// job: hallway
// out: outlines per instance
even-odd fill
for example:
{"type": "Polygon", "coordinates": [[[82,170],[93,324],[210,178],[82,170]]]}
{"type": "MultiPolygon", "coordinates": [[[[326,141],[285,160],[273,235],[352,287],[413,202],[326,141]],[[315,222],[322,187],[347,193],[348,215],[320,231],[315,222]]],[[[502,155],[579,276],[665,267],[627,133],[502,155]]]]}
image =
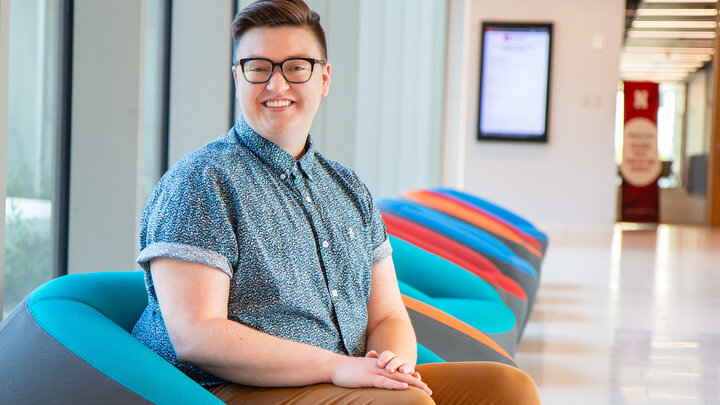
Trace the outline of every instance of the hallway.
{"type": "Polygon", "coordinates": [[[544,404],[720,404],[720,229],[689,226],[663,225],[650,227],[622,224],[605,234],[550,233],[548,255],[543,265],[540,288],[533,313],[516,356],[518,364],[536,380],[544,404]]]}

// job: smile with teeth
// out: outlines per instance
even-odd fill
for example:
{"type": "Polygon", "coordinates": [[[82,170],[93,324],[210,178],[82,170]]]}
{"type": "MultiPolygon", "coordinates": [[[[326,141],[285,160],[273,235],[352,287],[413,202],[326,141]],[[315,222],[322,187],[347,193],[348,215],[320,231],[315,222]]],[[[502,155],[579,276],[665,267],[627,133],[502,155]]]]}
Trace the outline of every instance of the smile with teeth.
{"type": "Polygon", "coordinates": [[[269,100],[264,103],[266,107],[273,108],[278,108],[285,107],[289,106],[292,102],[289,100],[269,100]]]}

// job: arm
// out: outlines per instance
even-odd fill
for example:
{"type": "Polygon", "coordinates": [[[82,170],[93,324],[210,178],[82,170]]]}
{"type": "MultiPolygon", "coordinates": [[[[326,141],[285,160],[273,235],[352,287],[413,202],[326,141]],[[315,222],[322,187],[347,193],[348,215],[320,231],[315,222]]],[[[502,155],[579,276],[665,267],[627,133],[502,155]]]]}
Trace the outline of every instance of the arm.
{"type": "Polygon", "coordinates": [[[415,334],[404,305],[399,290],[392,258],[388,257],[373,266],[372,271],[371,291],[367,306],[368,314],[368,333],[367,348],[369,357],[378,357],[378,367],[385,367],[387,371],[392,372],[399,371],[406,374],[412,374],[417,360],[417,346],[415,334]]]}
{"type": "Polygon", "coordinates": [[[371,387],[398,389],[407,388],[408,384],[415,385],[424,384],[416,378],[398,373],[393,374],[377,367],[374,359],[344,356],[321,348],[275,337],[227,319],[227,309],[230,279],[224,272],[201,264],[161,257],[151,260],[151,272],[161,310],[171,341],[180,361],[200,367],[226,380],[248,385],[261,386],[296,386],[327,382],[346,387],[371,387]]]}

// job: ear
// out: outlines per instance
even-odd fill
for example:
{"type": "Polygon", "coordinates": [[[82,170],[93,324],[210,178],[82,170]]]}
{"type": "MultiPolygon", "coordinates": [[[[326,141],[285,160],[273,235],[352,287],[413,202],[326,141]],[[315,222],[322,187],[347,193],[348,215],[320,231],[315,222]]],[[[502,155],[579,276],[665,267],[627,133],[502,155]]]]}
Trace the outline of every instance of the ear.
{"type": "Polygon", "coordinates": [[[328,96],[331,79],[331,66],[330,62],[326,62],[323,66],[322,71],[322,98],[328,96]]]}
{"type": "Polygon", "coordinates": [[[235,88],[236,98],[239,98],[238,78],[237,71],[237,66],[235,65],[233,65],[231,69],[233,75],[235,88]]]}

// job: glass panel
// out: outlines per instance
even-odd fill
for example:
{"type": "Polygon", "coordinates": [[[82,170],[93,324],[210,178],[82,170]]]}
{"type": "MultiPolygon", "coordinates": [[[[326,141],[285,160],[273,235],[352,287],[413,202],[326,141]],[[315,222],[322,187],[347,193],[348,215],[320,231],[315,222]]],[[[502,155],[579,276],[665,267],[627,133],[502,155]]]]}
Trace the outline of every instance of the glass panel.
{"type": "Polygon", "coordinates": [[[52,208],[55,178],[53,172],[55,161],[55,143],[59,129],[58,108],[60,37],[60,0],[10,0],[9,33],[11,40],[9,46],[9,91],[7,173],[7,182],[3,318],[31,291],[40,284],[52,278],[55,273],[52,258],[52,208]]]}
{"type": "Polygon", "coordinates": [[[658,182],[660,188],[674,188],[680,186],[681,181],[683,123],[685,99],[685,83],[662,83],[659,85],[660,103],[658,111],[658,152],[663,165],[661,176],[658,182]]]}

